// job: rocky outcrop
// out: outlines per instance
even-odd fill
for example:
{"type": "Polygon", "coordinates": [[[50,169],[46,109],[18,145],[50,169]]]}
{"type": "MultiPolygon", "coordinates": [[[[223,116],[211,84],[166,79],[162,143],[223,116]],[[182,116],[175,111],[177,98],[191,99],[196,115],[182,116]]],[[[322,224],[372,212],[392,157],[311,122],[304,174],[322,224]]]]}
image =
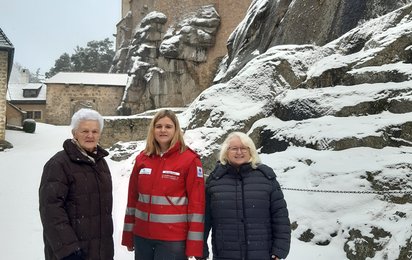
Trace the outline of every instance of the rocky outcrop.
{"type": "MultiPolygon", "coordinates": [[[[214,82],[226,82],[241,70],[253,58],[265,52],[271,47],[278,45],[293,44],[313,44],[321,46],[335,39],[364,22],[399,8],[412,1],[409,0],[396,1],[386,0],[366,0],[362,1],[346,0],[320,0],[314,1],[310,0],[294,1],[290,0],[268,1],[261,1],[257,0],[252,2],[251,6],[244,20],[236,29],[228,41],[228,54],[214,82]]],[[[357,43],[352,46],[352,51],[356,51],[363,46],[362,40],[350,39],[357,43]]]]}
{"type": "Polygon", "coordinates": [[[412,4],[378,19],[372,20],[356,28],[337,39],[321,47],[313,45],[284,45],[274,46],[248,63],[237,75],[228,82],[214,85],[198,97],[187,112],[191,114],[187,127],[190,129],[204,126],[229,129],[233,128],[244,131],[253,129],[252,134],[263,151],[272,152],[285,149],[290,145],[306,146],[316,149],[344,149],[357,146],[382,147],[389,145],[395,146],[412,144],[411,135],[405,134],[400,139],[398,129],[403,129],[405,133],[409,132],[412,112],[412,66],[410,57],[412,53],[412,33],[410,32],[412,4]],[[336,122],[330,126],[330,133],[335,131],[332,127],[343,127],[349,119],[369,122],[376,125],[375,131],[368,133],[363,132],[358,135],[354,133],[339,137],[326,134],[325,138],[306,143],[308,132],[302,132],[302,136],[289,136],[287,129],[312,125],[318,125],[323,128],[322,121],[326,115],[336,122]],[[236,100],[232,105],[233,115],[209,104],[226,102],[232,98],[236,100]],[[393,122],[378,123],[380,113],[393,113],[393,122]],[[270,129],[263,120],[278,120],[276,129],[270,129]],[[236,116],[236,111],[242,111],[242,116],[236,116]]]}
{"type": "Polygon", "coordinates": [[[197,62],[206,62],[206,53],[207,49],[213,46],[215,41],[214,37],[219,26],[220,22],[220,18],[216,11],[211,5],[198,10],[199,11],[191,16],[184,19],[174,27],[169,29],[164,37],[159,49],[160,53],[163,57],[171,59],[186,60],[197,62]]]}
{"type": "Polygon", "coordinates": [[[4,151],[5,149],[9,149],[13,148],[13,145],[9,142],[5,140],[0,140],[0,151],[4,151]]]}
{"type": "MultiPolygon", "coordinates": [[[[393,1],[377,0],[355,1],[343,0],[295,1],[281,0],[275,1],[255,0],[252,4],[244,20],[230,37],[228,55],[222,63],[214,85],[203,91],[183,113],[179,115],[187,143],[200,154],[206,174],[213,169],[221,143],[228,133],[235,130],[246,132],[252,137],[263,159],[269,153],[266,162],[271,163],[283,184],[287,185],[289,178],[305,187],[335,187],[328,193],[341,196],[327,196],[331,207],[307,190],[303,202],[290,195],[294,238],[320,246],[338,243],[347,259],[408,259],[410,255],[412,232],[406,229],[401,238],[393,239],[403,226],[411,226],[410,216],[412,199],[410,178],[412,166],[410,159],[412,152],[412,26],[412,6],[409,1],[393,1]],[[346,196],[358,196],[357,192],[345,192],[357,188],[362,196],[346,201],[346,196]],[[318,218],[309,218],[304,212],[319,211],[318,218]],[[373,203],[373,212],[362,212],[368,203],[373,203]],[[343,163],[348,172],[340,172],[343,163]],[[386,156],[397,159],[386,161],[386,156]],[[390,12],[403,4],[402,8],[390,12]],[[302,212],[299,207],[306,207],[302,212]]],[[[161,59],[175,63],[191,56],[180,48],[191,41],[198,43],[207,38],[199,34],[193,37],[183,37],[178,33],[192,31],[183,26],[168,32],[164,42],[143,46],[147,53],[161,53],[161,59]]],[[[155,66],[135,54],[132,79],[149,89],[151,79],[155,81],[165,74],[167,66],[155,66]]],[[[131,95],[125,98],[129,103],[123,107],[126,113],[132,112],[133,97],[153,99],[153,105],[157,100],[142,88],[130,88],[137,94],[146,92],[147,96],[131,95]]],[[[200,60],[204,57],[198,49],[190,48],[191,53],[200,60]]]]}
{"type": "Polygon", "coordinates": [[[166,31],[164,25],[168,19],[164,14],[154,11],[145,16],[140,23],[130,45],[124,44],[117,52],[111,72],[127,71],[129,79],[124,96],[118,109],[119,115],[129,115],[161,107],[183,106],[190,103],[203,89],[196,88],[199,75],[194,71],[197,64],[205,62],[208,48],[213,47],[215,40],[215,35],[220,23],[220,18],[213,6],[204,6],[196,12],[189,14],[166,31]]]}
{"type": "MultiPolygon", "coordinates": [[[[249,17],[237,28],[249,28],[249,30],[237,30],[230,40],[232,47],[221,74],[220,81],[203,92],[181,116],[190,120],[183,124],[187,135],[201,137],[195,144],[200,151],[206,173],[213,169],[220,144],[229,132],[236,130],[248,133],[255,142],[262,155],[288,151],[292,158],[279,172],[286,184],[288,178],[297,178],[302,185],[318,187],[325,183],[343,189],[346,179],[356,179],[360,187],[367,187],[371,194],[381,194],[373,198],[373,202],[382,206],[372,218],[377,221],[361,220],[351,221],[340,215],[347,214],[356,219],[357,213],[352,211],[352,205],[344,204],[349,210],[333,208],[329,211],[323,208],[319,218],[332,219],[328,224],[301,216],[298,208],[292,218],[295,228],[292,235],[305,242],[323,246],[333,242],[341,244],[347,259],[407,259],[411,244],[412,234],[408,233],[400,240],[394,240],[397,230],[391,228],[389,224],[406,220],[412,201],[410,175],[412,167],[410,160],[412,141],[412,7],[412,3],[383,16],[364,22],[336,39],[321,45],[276,45],[273,37],[269,40],[263,38],[262,29],[249,17]],[[380,169],[367,170],[354,167],[353,172],[341,173],[339,168],[310,167],[317,162],[311,157],[328,156],[332,160],[340,161],[339,155],[352,152],[358,149],[374,155],[367,159],[381,162],[387,152],[400,159],[392,164],[379,165],[380,169]],[[268,44],[267,49],[251,44],[264,41],[268,44]]],[[[276,3],[279,7],[288,1],[254,1],[263,5],[259,11],[250,8],[261,20],[268,17],[263,10],[276,3]]],[[[284,20],[277,17],[275,21],[264,20],[265,25],[284,20]]],[[[311,205],[325,206],[320,202],[307,202],[311,205]]],[[[352,201],[370,201],[366,198],[357,198],[352,201]]],[[[335,2],[312,1],[324,5],[335,2]]],[[[272,33],[267,32],[268,38],[277,34],[274,29],[272,33]]],[[[356,157],[346,163],[355,164],[356,157]]],[[[285,154],[279,153],[279,163],[285,154]]],[[[284,19],[291,10],[286,10],[284,19]]],[[[340,203],[337,196],[335,203],[340,203]]],[[[404,221],[407,226],[411,221],[404,221]]]]}

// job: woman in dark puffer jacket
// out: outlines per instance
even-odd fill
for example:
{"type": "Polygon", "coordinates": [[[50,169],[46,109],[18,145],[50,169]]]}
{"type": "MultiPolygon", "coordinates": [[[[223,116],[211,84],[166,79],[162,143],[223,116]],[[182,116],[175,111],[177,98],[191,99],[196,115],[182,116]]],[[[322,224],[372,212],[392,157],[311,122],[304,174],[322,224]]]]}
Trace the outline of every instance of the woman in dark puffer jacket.
{"type": "Polygon", "coordinates": [[[63,145],[64,150],[57,153],[45,164],[39,190],[39,206],[41,219],[43,226],[44,249],[46,260],[62,259],[67,260],[112,260],[114,256],[112,210],[112,182],[109,168],[104,158],[109,153],[97,145],[103,126],[103,119],[99,113],[90,109],[81,109],[72,116],[72,129],[73,139],[67,139],[63,145]]]}
{"type": "Polygon", "coordinates": [[[205,250],[204,257],[208,257],[207,239],[210,229],[212,229],[212,240],[213,260],[256,260],[285,259],[289,252],[291,233],[289,217],[286,203],[275,174],[271,168],[265,165],[261,164],[254,143],[245,133],[235,132],[229,135],[221,146],[220,161],[208,178],[206,184],[206,213],[204,246],[205,250]]]}

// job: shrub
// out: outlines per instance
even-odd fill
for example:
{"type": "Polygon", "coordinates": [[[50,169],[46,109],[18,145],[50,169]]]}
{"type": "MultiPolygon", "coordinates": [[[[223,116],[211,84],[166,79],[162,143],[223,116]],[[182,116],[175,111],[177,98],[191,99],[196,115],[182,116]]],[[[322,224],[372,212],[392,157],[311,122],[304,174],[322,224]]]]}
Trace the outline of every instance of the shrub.
{"type": "Polygon", "coordinates": [[[36,128],[36,124],[35,120],[31,119],[25,119],[23,122],[23,131],[25,131],[27,133],[34,133],[36,128]]]}

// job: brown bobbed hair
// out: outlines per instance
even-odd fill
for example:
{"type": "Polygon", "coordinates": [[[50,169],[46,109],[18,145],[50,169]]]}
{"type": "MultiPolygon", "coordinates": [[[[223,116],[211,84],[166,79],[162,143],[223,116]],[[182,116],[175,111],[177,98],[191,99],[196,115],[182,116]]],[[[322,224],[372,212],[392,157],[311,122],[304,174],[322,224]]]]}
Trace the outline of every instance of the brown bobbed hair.
{"type": "Polygon", "coordinates": [[[185,144],[183,136],[183,132],[180,127],[178,119],[175,113],[171,110],[166,109],[162,109],[157,112],[154,116],[150,123],[147,136],[146,145],[144,152],[148,156],[156,154],[156,155],[160,155],[161,151],[158,143],[155,139],[154,133],[156,124],[161,118],[167,117],[174,123],[175,129],[175,133],[171,141],[169,148],[173,147],[177,143],[179,142],[181,146],[180,148],[180,152],[184,152],[187,148],[186,144],[185,144]]]}

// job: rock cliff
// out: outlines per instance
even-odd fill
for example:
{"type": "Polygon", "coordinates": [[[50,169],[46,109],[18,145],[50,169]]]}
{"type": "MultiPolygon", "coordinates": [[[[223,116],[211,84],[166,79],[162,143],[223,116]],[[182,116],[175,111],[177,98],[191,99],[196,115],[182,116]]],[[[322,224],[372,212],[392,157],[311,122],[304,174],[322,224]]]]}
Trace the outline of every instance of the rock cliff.
{"type": "Polygon", "coordinates": [[[132,40],[130,44],[121,44],[121,48],[117,51],[111,71],[115,73],[125,71],[130,75],[123,98],[118,110],[120,115],[129,115],[160,107],[181,106],[188,104],[200,93],[202,89],[196,88],[198,75],[194,72],[197,64],[205,62],[207,50],[214,45],[216,32],[220,23],[220,17],[213,6],[203,6],[195,12],[188,14],[167,30],[163,27],[168,18],[162,13],[155,11],[151,12],[144,17],[138,25],[132,40]]]}
{"type": "Polygon", "coordinates": [[[243,21],[234,31],[228,41],[228,54],[219,74],[215,79],[216,82],[224,82],[234,76],[245,64],[258,55],[265,52],[269,48],[276,45],[295,44],[313,44],[321,46],[339,37],[345,33],[366,21],[377,17],[401,7],[412,1],[409,0],[394,1],[388,0],[366,0],[362,1],[346,0],[318,0],[314,1],[310,0],[292,1],[294,0],[284,0],[268,1],[254,0],[251,5],[246,16],[243,21]]]}
{"type": "MultiPolygon", "coordinates": [[[[351,205],[343,203],[342,209],[324,209],[318,219],[309,219],[298,210],[292,207],[293,236],[301,241],[323,246],[342,241],[341,247],[347,259],[410,259],[412,233],[408,231],[400,240],[395,239],[397,229],[387,225],[399,221],[410,227],[412,221],[407,221],[412,201],[411,160],[405,159],[411,156],[412,133],[412,5],[402,1],[366,1],[359,7],[354,5],[356,1],[300,1],[262,1],[253,2],[246,17],[229,39],[229,52],[216,79],[217,83],[203,92],[181,116],[189,141],[202,156],[206,172],[210,172],[216,160],[220,144],[229,132],[235,130],[247,132],[254,140],[262,156],[279,153],[279,158],[287,158],[289,165],[282,167],[274,164],[283,183],[287,184],[289,178],[301,178],[302,186],[333,187],[338,194],[348,179],[361,183],[359,187],[368,188],[369,192],[383,195],[374,198],[373,202],[379,201],[384,206],[376,208],[370,219],[381,219],[375,222],[356,218],[369,213],[344,210],[351,205]],[[357,154],[360,148],[370,152],[371,157],[365,156],[372,166],[376,161],[384,161],[388,150],[404,159],[368,170],[354,166],[352,172],[341,173],[339,168],[323,169],[316,166],[318,157],[326,154],[336,160],[348,153],[357,154]],[[326,27],[306,26],[304,21],[312,21],[303,14],[304,8],[311,11],[313,6],[329,8],[330,16],[322,16],[327,22],[321,21],[326,27]],[[298,17],[305,28],[297,31],[297,24],[285,22],[298,17]],[[301,15],[295,15],[299,4],[302,11],[301,15]],[[402,7],[386,14],[382,14],[403,4],[402,7]],[[335,15],[349,13],[353,18],[335,15]],[[321,31],[325,34],[314,34],[312,30],[321,31]],[[307,29],[307,34],[296,33],[307,29]],[[350,223],[349,218],[357,219],[350,223]]],[[[318,205],[322,202],[307,201],[308,205],[318,205]]]]}
{"type": "MultiPolygon", "coordinates": [[[[412,248],[412,217],[412,183],[411,179],[412,129],[412,1],[367,0],[363,1],[336,0],[324,1],[254,0],[244,19],[230,36],[228,42],[228,54],[221,63],[213,85],[203,91],[179,117],[189,145],[200,154],[207,174],[213,169],[221,143],[230,131],[242,131],[248,133],[255,142],[264,162],[274,168],[287,197],[295,242],[311,244],[319,256],[331,245],[336,259],[409,259],[412,248]],[[294,190],[289,184],[300,184],[294,190]],[[294,191],[305,192],[298,196],[294,191]]],[[[157,43],[164,55],[174,58],[191,56],[178,51],[181,42],[176,43],[179,36],[172,30],[163,44],[157,43]]],[[[155,67],[146,66],[137,57],[134,68],[144,68],[140,78],[150,72],[149,67],[159,75],[163,72],[155,67]]],[[[202,52],[194,51],[196,57],[203,57],[202,52]]]]}

